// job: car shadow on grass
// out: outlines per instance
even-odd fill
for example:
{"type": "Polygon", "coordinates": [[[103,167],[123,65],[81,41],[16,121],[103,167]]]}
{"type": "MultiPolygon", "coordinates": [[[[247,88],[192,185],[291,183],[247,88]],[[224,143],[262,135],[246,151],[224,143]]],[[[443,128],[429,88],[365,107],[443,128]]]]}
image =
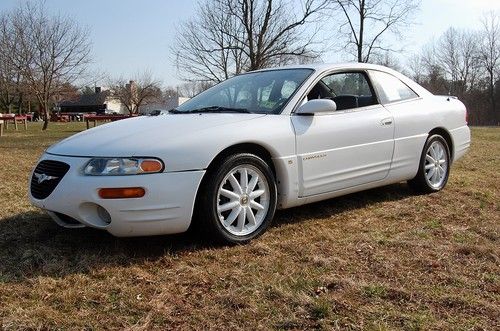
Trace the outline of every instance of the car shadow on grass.
{"type": "MultiPolygon", "coordinates": [[[[101,267],[124,266],[141,263],[146,260],[154,260],[169,256],[174,257],[186,253],[214,247],[211,243],[207,242],[192,232],[176,235],[129,238],[116,238],[104,231],[89,228],[77,229],[67,229],[59,227],[43,211],[31,211],[0,220],[0,282],[15,282],[39,276],[61,277],[69,274],[88,273],[101,267]]],[[[375,203],[403,199],[413,194],[403,183],[384,187],[277,212],[275,219],[274,226],[306,221],[312,219],[325,217],[353,209],[358,209],[375,203]]]]}
{"type": "Polygon", "coordinates": [[[90,228],[72,229],[66,229],[57,225],[44,212],[31,211],[0,220],[0,282],[15,282],[27,278],[42,276],[61,277],[70,274],[90,272],[101,267],[125,266],[149,260],[155,260],[168,255],[173,256],[188,252],[202,249],[209,246],[200,240],[196,240],[196,234],[189,233],[176,235],[127,238],[117,238],[104,231],[90,228]]]}

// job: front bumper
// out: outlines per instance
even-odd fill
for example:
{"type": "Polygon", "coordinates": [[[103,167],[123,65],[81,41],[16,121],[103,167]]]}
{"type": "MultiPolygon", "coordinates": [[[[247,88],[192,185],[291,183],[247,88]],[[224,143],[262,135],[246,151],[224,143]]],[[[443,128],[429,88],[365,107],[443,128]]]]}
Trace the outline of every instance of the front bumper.
{"type": "Polygon", "coordinates": [[[199,185],[204,174],[205,170],[180,172],[124,176],[84,176],[81,172],[83,167],[90,158],[60,156],[45,153],[39,161],[48,160],[60,161],[69,164],[70,168],[55,189],[47,198],[39,200],[30,195],[31,202],[36,206],[48,211],[49,215],[60,225],[68,227],[76,227],[87,226],[105,230],[114,235],[121,237],[154,235],[180,233],[187,230],[191,221],[196,196],[199,185]],[[147,193],[142,198],[124,199],[101,199],[98,195],[99,188],[113,188],[116,187],[143,187],[147,193]],[[109,215],[111,220],[103,218],[102,207],[109,215]],[[80,223],[67,221],[73,219],[80,223]]]}

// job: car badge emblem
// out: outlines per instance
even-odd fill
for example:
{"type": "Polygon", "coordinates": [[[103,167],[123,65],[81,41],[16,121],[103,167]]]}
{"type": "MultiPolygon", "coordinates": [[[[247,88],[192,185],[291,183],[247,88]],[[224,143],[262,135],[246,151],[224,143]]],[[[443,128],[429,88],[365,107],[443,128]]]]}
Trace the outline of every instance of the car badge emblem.
{"type": "Polygon", "coordinates": [[[38,173],[34,173],[35,178],[36,177],[38,184],[42,184],[43,182],[59,178],[57,177],[51,176],[41,173],[43,174],[38,173]]]}

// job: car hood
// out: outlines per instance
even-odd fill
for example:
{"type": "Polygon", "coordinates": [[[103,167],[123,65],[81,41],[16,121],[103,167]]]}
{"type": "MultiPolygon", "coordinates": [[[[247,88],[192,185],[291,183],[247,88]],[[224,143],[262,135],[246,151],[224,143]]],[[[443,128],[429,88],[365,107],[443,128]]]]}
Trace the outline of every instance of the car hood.
{"type": "Polygon", "coordinates": [[[198,114],[172,114],[160,116],[144,116],[116,121],[87,130],[72,136],[50,147],[46,153],[68,156],[91,157],[99,156],[103,157],[152,156],[143,153],[152,151],[152,146],[158,145],[159,149],[166,145],[190,136],[204,133],[208,130],[222,130],[222,127],[241,122],[248,121],[264,116],[263,114],[240,114],[212,113],[200,113],[198,114]]]}

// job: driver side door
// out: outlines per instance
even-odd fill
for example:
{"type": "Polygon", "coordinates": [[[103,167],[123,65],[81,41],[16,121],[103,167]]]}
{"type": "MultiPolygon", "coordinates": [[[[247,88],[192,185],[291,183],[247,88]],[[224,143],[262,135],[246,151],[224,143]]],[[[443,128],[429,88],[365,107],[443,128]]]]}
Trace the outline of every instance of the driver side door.
{"type": "Polygon", "coordinates": [[[342,72],[326,75],[309,91],[308,100],[316,98],[329,98],[337,102],[337,111],[330,113],[319,113],[311,116],[291,115],[292,122],[296,136],[296,147],[299,169],[299,196],[304,197],[332,192],[382,180],[388,175],[391,163],[394,145],[394,127],[392,115],[378,101],[373,88],[365,72],[342,72]]]}

